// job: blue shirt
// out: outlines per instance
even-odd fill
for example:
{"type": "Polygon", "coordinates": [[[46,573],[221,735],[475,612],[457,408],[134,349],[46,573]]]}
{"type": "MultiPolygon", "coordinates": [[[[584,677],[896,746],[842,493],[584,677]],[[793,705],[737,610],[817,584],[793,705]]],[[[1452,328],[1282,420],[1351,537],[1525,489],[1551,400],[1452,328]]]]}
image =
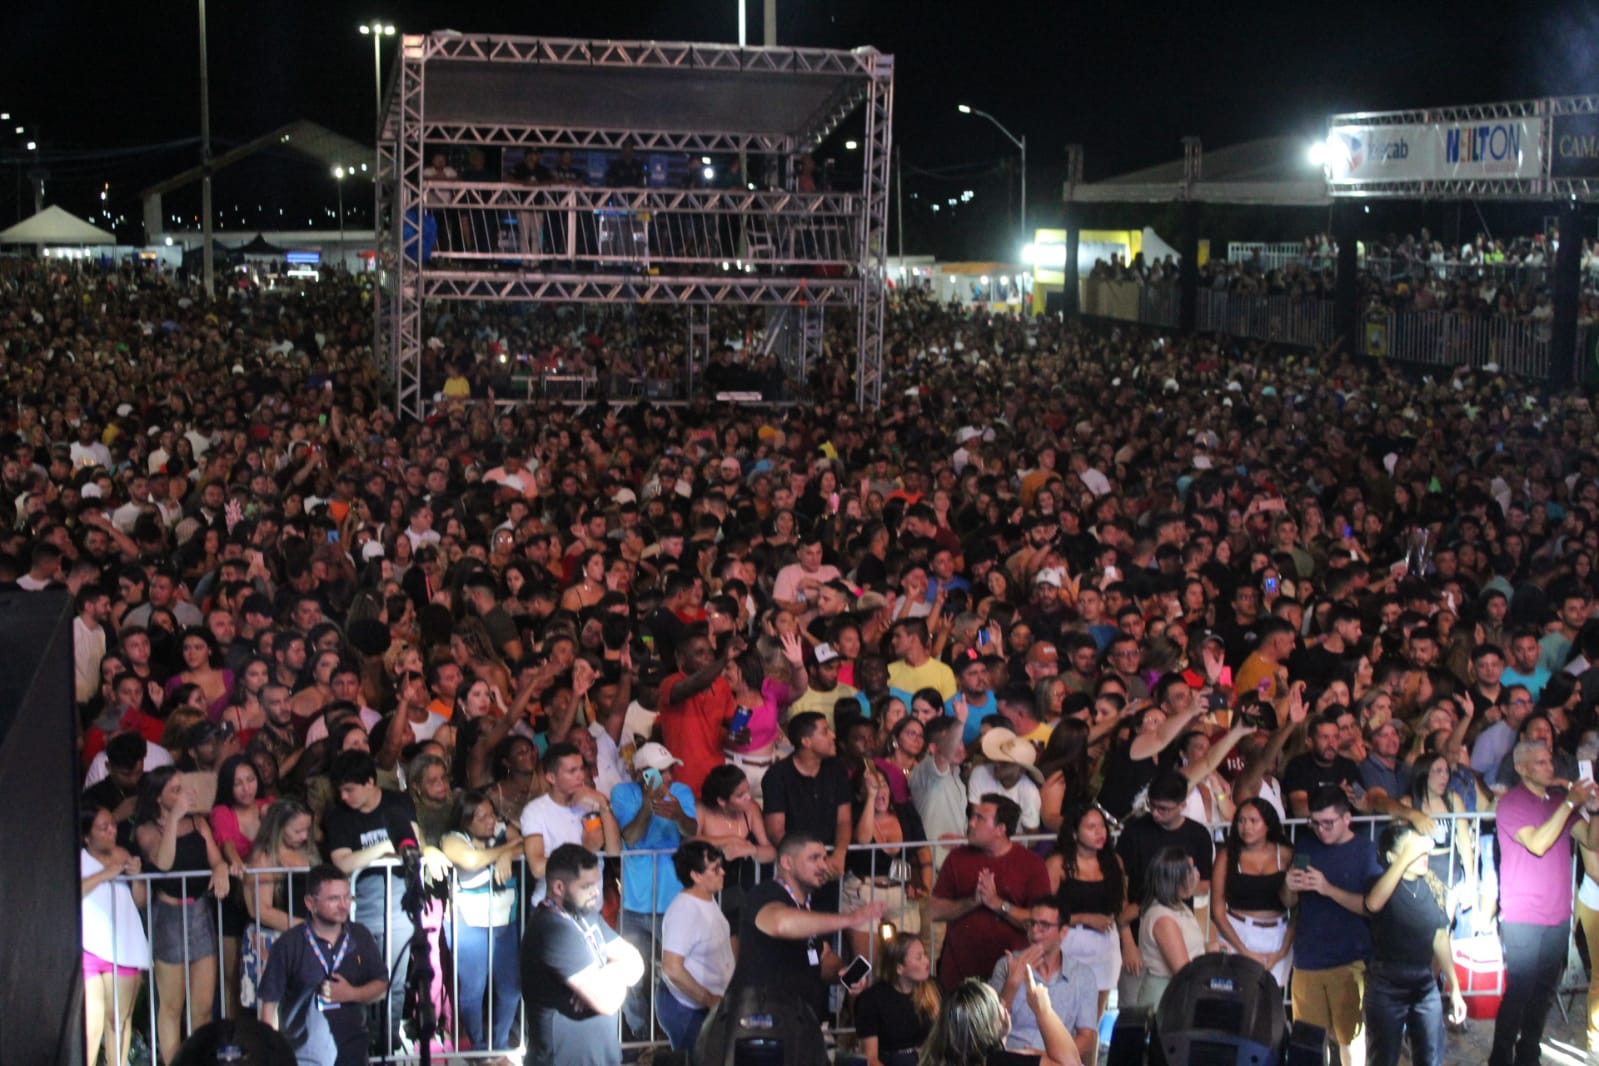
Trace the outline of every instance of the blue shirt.
{"type": "Polygon", "coordinates": [[[1530,698],[1536,702],[1550,679],[1550,671],[1539,664],[1529,676],[1508,667],[1503,670],[1501,678],[1501,686],[1508,687],[1518,685],[1527,688],[1530,698]]]}
{"type": "MultiPolygon", "coordinates": [[[[1365,916],[1352,913],[1327,896],[1311,892],[1300,892],[1298,898],[1300,911],[1294,945],[1296,969],[1323,970],[1371,959],[1373,944],[1365,916]]],[[[1313,829],[1307,826],[1296,841],[1294,854],[1308,856],[1310,866],[1321,872],[1330,885],[1362,896],[1382,871],[1373,841],[1360,835],[1342,844],[1326,846],[1316,837],[1313,829]]]]}
{"type": "MultiPolygon", "coordinates": [[[[981,733],[981,721],[997,713],[997,699],[991,690],[986,695],[986,700],[981,703],[973,703],[968,699],[968,713],[963,732],[963,743],[969,747],[977,743],[981,733]]],[[[955,717],[955,701],[962,694],[958,693],[944,703],[944,713],[948,716],[955,717]]]]}
{"type": "MultiPolygon", "coordinates": [[[[683,839],[679,828],[673,821],[653,814],[643,836],[633,844],[623,840],[622,874],[623,909],[642,914],[663,913],[683,887],[676,877],[672,855],[683,839]],[[651,903],[651,855],[628,855],[627,851],[664,851],[654,857],[655,900],[651,903]]],[[[644,790],[638,782],[622,782],[614,787],[610,797],[612,812],[619,826],[625,826],[638,814],[644,802],[644,790]]],[[[694,818],[696,814],[694,795],[687,785],[674,781],[668,788],[669,794],[678,801],[687,817],[694,818]]]]}
{"type": "MultiPolygon", "coordinates": [[[[1083,1029],[1097,1030],[1099,1024],[1097,984],[1093,972],[1081,963],[1062,956],[1060,968],[1046,983],[1052,1007],[1071,1035],[1083,1029]]],[[[1026,982],[1015,993],[1014,1002],[1006,1004],[1011,1016],[1011,1027],[1005,1043],[1006,1050],[1018,1052],[1044,1048],[1043,1039],[1036,1017],[1027,1001],[1026,982]]],[[[1002,992],[1009,973],[1009,958],[1003,954],[996,964],[988,983],[997,992],[1002,992]]]]}

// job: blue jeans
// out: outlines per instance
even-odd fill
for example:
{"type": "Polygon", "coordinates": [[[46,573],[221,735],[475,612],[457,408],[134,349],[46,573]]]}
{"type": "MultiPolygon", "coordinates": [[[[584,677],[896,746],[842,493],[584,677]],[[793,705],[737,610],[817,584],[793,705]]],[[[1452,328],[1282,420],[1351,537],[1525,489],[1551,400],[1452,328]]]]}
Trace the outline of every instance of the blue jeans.
{"type": "Polygon", "coordinates": [[[1504,993],[1496,1020],[1488,1066],[1535,1066],[1539,1061],[1542,1034],[1547,1015],[1564,971],[1571,934],[1570,920],[1547,927],[1528,923],[1501,922],[1501,933],[1506,971],[1504,993]]]}
{"type": "Polygon", "coordinates": [[[1407,1030],[1410,1042],[1412,1066],[1442,1066],[1445,1043],[1444,1011],[1437,981],[1430,964],[1408,965],[1373,963],[1367,972],[1364,1006],[1367,1040],[1367,1061],[1370,1066],[1396,1066],[1407,1030]]]}
{"type": "MultiPolygon", "coordinates": [[[[660,938],[661,915],[622,910],[619,935],[637,949],[645,964],[647,973],[655,968],[653,960],[656,946],[660,938]]],[[[641,981],[628,989],[621,1012],[632,1039],[647,1041],[654,1039],[650,1015],[650,986],[648,981],[641,981]]]]}
{"type": "Polygon", "coordinates": [[[658,981],[656,988],[656,1011],[657,1019],[668,1037],[672,1050],[686,1050],[691,1060],[700,1031],[709,1012],[708,1008],[691,1008],[683,1005],[670,990],[664,981],[658,981]]]}
{"type": "Polygon", "coordinates": [[[462,1028],[473,1050],[489,1049],[504,1050],[511,1047],[510,1033],[520,1001],[520,979],[517,930],[514,923],[490,928],[467,925],[457,919],[450,929],[459,990],[458,1010],[462,1028]],[[484,1014],[488,1011],[493,1040],[492,1045],[484,1042],[484,1014]]]}

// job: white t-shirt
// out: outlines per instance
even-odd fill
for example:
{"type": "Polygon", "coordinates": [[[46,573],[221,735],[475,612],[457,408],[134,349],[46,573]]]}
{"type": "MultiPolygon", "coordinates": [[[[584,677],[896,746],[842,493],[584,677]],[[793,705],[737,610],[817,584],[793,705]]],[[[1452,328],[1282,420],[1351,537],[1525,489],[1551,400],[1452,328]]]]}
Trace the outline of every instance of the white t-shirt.
{"type": "MultiPolygon", "coordinates": [[[[523,809],[518,824],[523,837],[536,836],[542,837],[544,854],[547,858],[556,848],[569,843],[582,844],[582,825],[583,807],[560,807],[547,793],[530,802],[523,809]]],[[[533,906],[539,904],[545,897],[546,881],[541,878],[538,882],[532,898],[533,906]]]]}
{"type": "MultiPolygon", "coordinates": [[[[142,970],[151,968],[150,947],[141,922],[139,911],[126,884],[106,881],[81,899],[82,925],[82,948],[105,961],[142,970]]],[[[80,853],[80,877],[86,878],[105,870],[104,865],[84,848],[80,853]]]]}
{"type": "MultiPolygon", "coordinates": [[[[147,745],[144,767],[146,772],[165,766],[175,765],[174,757],[163,747],[152,743],[147,745]]],[[[101,751],[92,760],[84,779],[83,788],[86,789],[105,779],[108,775],[106,751],[101,751]]]]}
{"type": "MultiPolygon", "coordinates": [[[[665,913],[662,923],[662,950],[682,955],[688,974],[709,992],[719,995],[726,990],[735,966],[730,937],[730,926],[717,903],[698,899],[685,891],[675,897],[665,913]]],[[[675,999],[689,1009],[700,1009],[703,1005],[679,991],[667,978],[666,983],[675,999]]]]}
{"type": "Polygon", "coordinates": [[[986,764],[972,769],[968,787],[968,802],[976,805],[984,794],[999,793],[1015,801],[1021,808],[1019,832],[1035,831],[1041,823],[1041,799],[1038,786],[1024,772],[1018,779],[1015,785],[1008,789],[1000,786],[991,766],[986,764]]]}
{"type": "Polygon", "coordinates": [[[617,784],[632,780],[622,753],[603,725],[597,722],[589,725],[589,731],[596,743],[596,789],[607,796],[617,784]]]}

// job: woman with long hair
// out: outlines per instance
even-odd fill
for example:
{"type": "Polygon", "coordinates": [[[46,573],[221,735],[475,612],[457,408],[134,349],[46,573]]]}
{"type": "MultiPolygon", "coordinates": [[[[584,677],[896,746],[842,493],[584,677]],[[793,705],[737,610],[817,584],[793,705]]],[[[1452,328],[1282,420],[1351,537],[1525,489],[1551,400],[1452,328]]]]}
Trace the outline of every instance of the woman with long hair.
{"type": "Polygon", "coordinates": [[[512,695],[512,677],[482,621],[476,618],[466,618],[455,624],[451,632],[449,642],[451,656],[463,672],[487,680],[506,699],[512,695]]]}
{"type": "Polygon", "coordinates": [[[209,895],[224,899],[229,891],[229,870],[204,816],[191,811],[197,799],[194,790],[173,767],[161,767],[144,774],[135,815],[135,838],[146,868],[175,875],[152,882],[153,901],[151,931],[157,1001],[157,1045],[165,1063],[183,1042],[186,1004],[189,1031],[210,1021],[217,977],[217,949],[209,895]]]}
{"type": "Polygon", "coordinates": [[[224,986],[228,1000],[233,1006],[240,1006],[237,997],[240,943],[250,917],[241,896],[246,862],[260,827],[263,811],[267,804],[259,795],[259,777],[252,760],[247,755],[233,755],[224,760],[218,771],[215,799],[209,820],[213,836],[228,865],[232,883],[228,897],[222,904],[222,966],[224,986]]]}
{"type": "MultiPolygon", "coordinates": [[[[985,1066],[1015,1061],[1003,1046],[1010,1029],[1009,1012],[992,987],[976,978],[968,978],[944,997],[939,1014],[918,1059],[919,1066],[985,1066]]],[[[1071,1034],[1054,1010],[1046,987],[1029,974],[1026,984],[1027,1001],[1034,1012],[1045,1045],[1043,1054],[1035,1059],[1037,1066],[1080,1066],[1081,1060],[1071,1034]]]]}
{"type": "Polygon", "coordinates": [[[142,984],[142,972],[150,967],[150,947],[140,919],[140,909],[146,901],[146,882],[117,882],[117,877],[140,874],[141,862],[117,844],[117,824],[109,809],[98,808],[81,812],[81,843],[80,862],[82,929],[82,954],[87,1065],[96,1066],[103,1046],[108,1064],[119,1066],[129,1061],[133,1009],[142,984]]]}
{"type": "Polygon", "coordinates": [[[724,753],[731,764],[741,769],[749,781],[753,797],[758,801],[761,794],[761,783],[768,769],[777,761],[783,711],[806,690],[808,680],[803,663],[803,646],[797,633],[778,638],[779,652],[765,639],[727,664],[724,674],[731,687],[736,709],[734,719],[743,723],[740,729],[730,732],[724,753]]]}
{"type": "Polygon", "coordinates": [[[516,860],[522,853],[522,837],[516,827],[501,819],[487,793],[474,790],[463,795],[456,827],[442,837],[441,850],[455,867],[458,880],[449,932],[455,959],[462,1027],[473,1050],[510,1048],[510,1032],[521,996],[516,914],[518,887],[516,860]],[[491,972],[493,996],[487,996],[491,972]]]}
{"type": "MultiPolygon", "coordinates": [[[[885,755],[875,758],[875,765],[885,776],[894,803],[899,806],[910,802],[909,781],[910,775],[926,753],[925,725],[914,718],[902,717],[891,730],[885,755]]],[[[898,702],[892,697],[886,697],[884,702],[891,701],[898,702]]]]}
{"type": "Polygon", "coordinates": [[[272,944],[280,934],[305,921],[304,892],[296,890],[296,870],[308,870],[322,860],[313,837],[313,819],[310,810],[298,799],[286,798],[275,802],[263,815],[247,860],[244,904],[253,921],[246,929],[240,948],[239,1001],[248,1010],[258,1002],[256,992],[272,944]]]}
{"type": "Polygon", "coordinates": [[[231,725],[239,739],[240,748],[247,747],[254,735],[266,723],[266,716],[260,701],[261,692],[271,680],[271,663],[262,656],[251,656],[242,665],[233,688],[230,704],[223,713],[222,719],[225,725],[231,725]]]}
{"type": "Polygon", "coordinates": [[[695,836],[717,847],[724,856],[725,876],[720,905],[733,930],[738,930],[744,893],[755,884],[757,864],[775,862],[776,852],[766,833],[762,809],[754,797],[745,773],[736,766],[725,764],[710,770],[702,784],[700,801],[696,809],[697,830],[695,836]]]}
{"type": "Polygon", "coordinates": [[[931,979],[931,960],[925,944],[919,937],[896,932],[893,937],[882,941],[876,953],[878,981],[863,992],[855,1003],[855,1025],[867,1066],[915,1066],[918,1054],[938,1017],[941,999],[937,983],[931,979]]]}
{"type": "Polygon", "coordinates": [[[235,681],[233,673],[220,667],[221,657],[212,634],[203,627],[193,626],[183,630],[179,636],[179,651],[183,665],[181,670],[168,680],[165,687],[168,695],[184,684],[194,684],[202,691],[207,717],[214,721],[219,720],[232,698],[235,681]]]}
{"type": "Polygon", "coordinates": [[[1065,930],[1062,946],[1064,956],[1087,967],[1095,976],[1100,1015],[1106,1010],[1110,990],[1116,986],[1122,965],[1122,936],[1126,931],[1117,924],[1126,901],[1126,874],[1121,860],[1114,850],[1103,811],[1089,802],[1069,807],[1062,821],[1054,849],[1045,862],[1065,930]]]}
{"type": "Polygon", "coordinates": [[[1225,949],[1251,958],[1272,972],[1280,985],[1286,987],[1292,963],[1293,928],[1281,893],[1293,853],[1274,808],[1256,796],[1238,803],[1223,849],[1217,856],[1212,873],[1212,899],[1223,904],[1212,908],[1212,919],[1225,949]]]}
{"type": "Polygon", "coordinates": [[[1443,1066],[1445,1042],[1445,1017],[1437,980],[1440,972],[1449,990],[1449,1021],[1459,1023],[1467,1016],[1453,961],[1444,887],[1427,867],[1433,841],[1406,822],[1394,822],[1383,828],[1377,846],[1388,866],[1365,894],[1365,908],[1371,919],[1375,956],[1368,968],[1365,998],[1368,1060],[1374,1066],[1396,1066],[1408,1030],[1413,1066],[1443,1066]]]}
{"type": "Polygon", "coordinates": [[[1089,758],[1090,728],[1079,718],[1061,718],[1054,728],[1039,759],[1038,768],[1044,779],[1040,789],[1041,822],[1045,828],[1057,832],[1062,829],[1064,812],[1091,802],[1092,797],[1091,770],[1089,758]]]}
{"type": "Polygon", "coordinates": [[[1467,813],[1468,807],[1460,792],[1452,786],[1453,771],[1450,757],[1441,753],[1423,754],[1412,771],[1409,793],[1400,799],[1402,803],[1427,815],[1434,824],[1428,867],[1448,892],[1448,912],[1453,920],[1473,902],[1476,894],[1476,850],[1473,836],[1474,820],[1448,817],[1467,813]]]}
{"type": "Polygon", "coordinates": [[[1135,1005],[1153,1007],[1158,1004],[1173,976],[1204,950],[1204,937],[1194,913],[1187,900],[1193,898],[1201,876],[1191,857],[1179,847],[1165,847],[1156,853],[1146,872],[1146,893],[1140,912],[1139,950],[1143,965],[1143,975],[1134,1001],[1135,1005]]]}
{"type": "MultiPolygon", "coordinates": [[[[866,762],[855,776],[855,791],[852,806],[853,844],[877,846],[870,850],[850,850],[846,856],[840,907],[849,912],[874,901],[887,903],[884,919],[912,935],[921,931],[920,910],[916,902],[931,889],[931,856],[928,848],[904,849],[903,842],[921,835],[907,833],[892,802],[891,792],[881,771],[874,765],[866,762]]],[[[868,955],[874,930],[851,929],[847,935],[855,955],[868,955]]]]}

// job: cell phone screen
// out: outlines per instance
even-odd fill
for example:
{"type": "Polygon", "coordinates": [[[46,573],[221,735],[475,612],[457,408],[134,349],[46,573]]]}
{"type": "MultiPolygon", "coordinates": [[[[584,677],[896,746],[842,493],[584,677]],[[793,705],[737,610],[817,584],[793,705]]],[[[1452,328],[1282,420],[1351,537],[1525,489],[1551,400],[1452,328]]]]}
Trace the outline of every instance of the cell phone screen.
{"type": "Polygon", "coordinates": [[[844,986],[854,986],[870,974],[871,970],[870,964],[866,958],[858,955],[839,975],[838,980],[844,986]]]}
{"type": "Polygon", "coordinates": [[[1301,853],[1295,855],[1292,862],[1293,868],[1301,870],[1308,869],[1310,865],[1309,855],[1301,853]]]}

